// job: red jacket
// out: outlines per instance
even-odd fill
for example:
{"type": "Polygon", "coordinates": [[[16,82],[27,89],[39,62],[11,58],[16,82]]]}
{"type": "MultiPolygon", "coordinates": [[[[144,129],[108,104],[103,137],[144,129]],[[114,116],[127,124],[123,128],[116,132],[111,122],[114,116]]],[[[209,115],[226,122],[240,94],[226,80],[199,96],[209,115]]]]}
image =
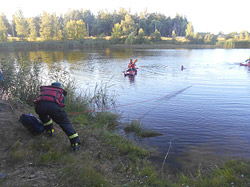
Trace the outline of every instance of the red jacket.
{"type": "Polygon", "coordinates": [[[41,101],[45,101],[54,102],[58,104],[63,107],[65,106],[63,102],[65,97],[67,93],[67,92],[62,89],[62,88],[51,86],[41,86],[40,89],[40,96],[33,102],[36,103],[37,103],[41,101]]]}
{"type": "Polygon", "coordinates": [[[128,68],[131,69],[135,69],[135,64],[133,63],[129,63],[128,68]]]}

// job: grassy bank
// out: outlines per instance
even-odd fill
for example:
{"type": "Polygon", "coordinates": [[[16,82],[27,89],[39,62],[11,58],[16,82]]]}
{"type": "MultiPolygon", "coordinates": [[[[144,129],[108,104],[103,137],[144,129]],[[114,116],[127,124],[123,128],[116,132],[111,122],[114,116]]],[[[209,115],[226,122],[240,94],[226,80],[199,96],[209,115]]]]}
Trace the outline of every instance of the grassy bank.
{"type": "Polygon", "coordinates": [[[185,48],[188,49],[197,49],[216,48],[216,46],[215,45],[193,44],[188,44],[190,43],[174,40],[164,40],[156,42],[152,42],[147,44],[131,44],[133,45],[125,44],[113,44],[109,41],[111,40],[101,39],[86,39],[82,41],[56,41],[34,42],[24,41],[4,42],[0,43],[0,50],[32,50],[30,51],[37,50],[57,50],[76,49],[80,49],[96,47],[113,47],[118,48],[116,47],[123,48],[152,48],[173,49],[185,48]]]}
{"type": "Polygon", "coordinates": [[[250,41],[248,40],[239,40],[233,39],[230,39],[226,40],[218,41],[216,45],[219,47],[224,48],[230,49],[239,48],[250,48],[250,41]]]}
{"type": "Polygon", "coordinates": [[[110,43],[108,40],[102,39],[86,39],[82,41],[51,41],[37,42],[23,41],[5,42],[1,42],[0,45],[0,50],[32,50],[30,51],[37,50],[55,50],[74,49],[79,49],[95,47],[106,47],[110,45],[110,43]]]}
{"type": "MultiPolygon", "coordinates": [[[[36,185],[41,186],[171,186],[175,187],[188,186],[208,186],[250,186],[250,167],[249,162],[233,161],[228,162],[219,167],[215,165],[210,168],[202,169],[202,167],[198,168],[196,173],[176,173],[173,175],[171,171],[165,170],[156,166],[150,161],[150,157],[156,153],[152,150],[148,149],[135,144],[118,135],[113,133],[112,128],[117,125],[117,115],[108,113],[97,113],[95,116],[83,114],[71,117],[74,126],[78,132],[83,143],[80,151],[76,153],[71,152],[68,141],[64,133],[57,126],[55,137],[51,138],[45,134],[37,136],[33,136],[26,131],[17,121],[13,116],[8,122],[8,126],[1,125],[1,136],[1,153],[1,168],[0,173],[1,177],[0,182],[0,186],[32,186],[36,185]]],[[[14,111],[17,115],[24,111],[28,112],[33,110],[15,102],[11,102],[14,111]]]]}
{"type": "Polygon", "coordinates": [[[162,37],[160,41],[153,41],[149,39],[146,40],[147,42],[141,44],[135,43],[131,44],[119,43],[113,43],[108,36],[106,37],[90,37],[80,41],[74,41],[70,40],[62,41],[44,41],[40,40],[36,41],[29,41],[9,40],[9,42],[0,42],[0,50],[55,50],[78,49],[83,49],[97,47],[134,48],[144,48],[148,49],[152,48],[167,49],[206,49],[223,48],[227,49],[238,48],[250,48],[250,41],[246,39],[218,39],[216,43],[212,45],[213,44],[208,44],[203,41],[189,40],[185,38],[181,37],[173,38],[162,37]]]}
{"type": "MultiPolygon", "coordinates": [[[[34,113],[32,101],[38,94],[40,85],[49,83],[43,81],[39,75],[42,70],[40,66],[39,59],[33,63],[17,62],[10,59],[2,59],[1,64],[4,75],[4,81],[0,82],[1,86],[3,90],[1,95],[4,100],[0,100],[0,105],[2,109],[0,113],[0,158],[1,162],[0,173],[0,186],[99,186],[169,186],[173,187],[192,186],[250,186],[250,161],[230,161],[220,166],[213,165],[208,168],[198,167],[196,172],[188,172],[182,173],[177,171],[173,172],[166,167],[165,162],[168,158],[167,153],[160,167],[151,162],[151,158],[157,156],[157,151],[151,148],[141,146],[134,142],[130,141],[124,137],[114,133],[114,129],[123,124],[119,124],[119,115],[110,112],[106,110],[99,112],[94,112],[93,109],[98,109],[107,107],[115,104],[114,97],[108,93],[107,85],[97,85],[94,93],[83,92],[82,94],[76,94],[76,90],[77,86],[71,78],[63,76],[61,77],[51,75],[51,79],[62,82],[68,92],[65,109],[68,113],[74,127],[77,131],[82,141],[82,146],[79,152],[72,152],[67,138],[63,131],[57,125],[55,136],[52,138],[45,134],[34,136],[28,133],[18,121],[18,119],[22,113],[30,112],[34,113]],[[71,113],[92,110],[92,112],[86,112],[75,114],[71,113]]],[[[131,132],[143,139],[146,133],[148,138],[152,133],[144,129],[142,124],[136,121],[129,124],[124,124],[127,133],[131,132]]],[[[64,75],[64,71],[58,73],[64,75]]]]}

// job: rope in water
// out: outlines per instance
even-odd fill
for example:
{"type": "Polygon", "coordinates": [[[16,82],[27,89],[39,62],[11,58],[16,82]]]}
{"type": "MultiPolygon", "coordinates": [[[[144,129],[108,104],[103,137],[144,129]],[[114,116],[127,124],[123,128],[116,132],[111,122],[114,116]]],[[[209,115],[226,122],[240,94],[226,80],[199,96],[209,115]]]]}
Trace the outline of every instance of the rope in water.
{"type": "Polygon", "coordinates": [[[165,99],[169,99],[168,100],[183,92],[187,89],[191,87],[193,85],[189,86],[185,88],[171,94],[168,94],[158,98],[154,98],[140,101],[130,103],[122,105],[115,106],[111,107],[102,108],[91,110],[82,111],[78,112],[70,113],[67,115],[72,115],[86,113],[97,112],[95,111],[109,110],[118,108],[122,107],[129,106],[137,104],[142,103],[153,101],[155,101],[153,100],[157,101],[165,99]]]}

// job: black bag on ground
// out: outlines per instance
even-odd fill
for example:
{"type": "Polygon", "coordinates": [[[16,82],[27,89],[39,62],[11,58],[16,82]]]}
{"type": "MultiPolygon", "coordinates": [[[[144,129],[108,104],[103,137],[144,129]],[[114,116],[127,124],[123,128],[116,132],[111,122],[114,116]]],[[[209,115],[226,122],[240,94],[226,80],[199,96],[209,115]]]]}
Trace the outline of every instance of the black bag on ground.
{"type": "Polygon", "coordinates": [[[19,120],[27,130],[31,132],[33,134],[38,134],[42,133],[45,129],[41,121],[36,117],[32,114],[30,113],[26,113],[21,115],[19,120]]]}

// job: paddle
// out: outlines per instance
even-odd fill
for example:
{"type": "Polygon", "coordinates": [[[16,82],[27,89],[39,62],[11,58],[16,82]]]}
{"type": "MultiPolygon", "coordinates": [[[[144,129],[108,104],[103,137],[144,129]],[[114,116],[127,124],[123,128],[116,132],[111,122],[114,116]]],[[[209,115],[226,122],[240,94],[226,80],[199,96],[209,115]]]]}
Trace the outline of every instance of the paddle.
{"type": "Polygon", "coordinates": [[[135,64],[138,60],[137,58],[132,64],[135,64]]]}

